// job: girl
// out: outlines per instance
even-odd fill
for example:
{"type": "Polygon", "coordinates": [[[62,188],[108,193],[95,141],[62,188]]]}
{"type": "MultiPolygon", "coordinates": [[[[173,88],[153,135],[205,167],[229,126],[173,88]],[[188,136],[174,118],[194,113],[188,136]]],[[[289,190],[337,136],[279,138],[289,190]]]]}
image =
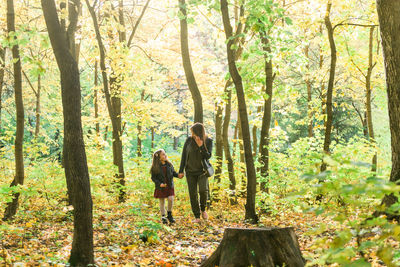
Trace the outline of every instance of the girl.
{"type": "Polygon", "coordinates": [[[159,203],[162,219],[162,223],[166,224],[169,221],[172,225],[175,221],[172,215],[172,211],[174,196],[174,190],[173,177],[178,177],[182,179],[183,175],[178,175],[175,171],[173,165],[169,161],[164,150],[161,149],[156,151],[153,155],[152,167],[150,171],[152,180],[155,184],[154,197],[159,199],[159,203]],[[168,200],[168,208],[167,206],[168,214],[166,218],[165,214],[165,201],[166,197],[168,200]]]}
{"type": "Polygon", "coordinates": [[[183,177],[185,170],[186,175],[190,200],[192,211],[195,217],[195,222],[200,222],[200,215],[204,220],[208,220],[208,215],[205,209],[208,195],[208,178],[204,173],[204,169],[202,163],[202,159],[209,160],[212,154],[212,139],[208,138],[205,133],[205,129],[202,123],[196,123],[190,128],[191,132],[191,136],[187,138],[183,148],[180,167],[179,171],[179,175],[183,177]],[[200,197],[200,206],[199,203],[199,199],[198,194],[200,197]]]}

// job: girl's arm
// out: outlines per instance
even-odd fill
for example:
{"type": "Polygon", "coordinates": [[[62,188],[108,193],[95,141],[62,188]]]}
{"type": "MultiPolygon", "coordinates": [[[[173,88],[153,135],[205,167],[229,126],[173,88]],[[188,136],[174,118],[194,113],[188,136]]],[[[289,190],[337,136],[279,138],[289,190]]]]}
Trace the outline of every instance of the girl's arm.
{"type": "Polygon", "coordinates": [[[171,165],[172,170],[173,174],[173,178],[174,177],[178,178],[178,174],[175,170],[172,164],[171,165]]]}
{"type": "Polygon", "coordinates": [[[158,177],[159,176],[152,173],[151,176],[152,181],[154,182],[157,188],[159,188],[162,182],[158,179],[157,179],[158,177]]]}

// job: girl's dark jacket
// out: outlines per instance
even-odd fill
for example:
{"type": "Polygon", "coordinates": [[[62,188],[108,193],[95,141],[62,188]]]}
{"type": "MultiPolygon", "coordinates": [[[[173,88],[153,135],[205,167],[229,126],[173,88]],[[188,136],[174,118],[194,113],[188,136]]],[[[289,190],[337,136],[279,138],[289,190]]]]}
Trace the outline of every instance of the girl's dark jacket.
{"type": "Polygon", "coordinates": [[[181,157],[181,161],[179,171],[179,173],[183,173],[187,164],[188,148],[189,145],[194,146],[199,148],[200,153],[204,159],[208,161],[211,157],[212,153],[213,141],[211,138],[207,137],[205,141],[201,147],[198,147],[195,141],[193,139],[190,135],[185,142],[184,145],[181,157]]]}
{"type": "Polygon", "coordinates": [[[167,176],[166,179],[165,179],[164,174],[161,165],[160,166],[159,173],[156,174],[152,172],[151,174],[151,178],[154,183],[155,183],[156,189],[163,189],[159,186],[163,183],[165,183],[165,180],[168,186],[168,187],[173,188],[174,186],[173,181],[173,177],[178,177],[178,173],[174,170],[174,168],[172,164],[167,162],[166,165],[167,166],[166,171],[167,176]]]}

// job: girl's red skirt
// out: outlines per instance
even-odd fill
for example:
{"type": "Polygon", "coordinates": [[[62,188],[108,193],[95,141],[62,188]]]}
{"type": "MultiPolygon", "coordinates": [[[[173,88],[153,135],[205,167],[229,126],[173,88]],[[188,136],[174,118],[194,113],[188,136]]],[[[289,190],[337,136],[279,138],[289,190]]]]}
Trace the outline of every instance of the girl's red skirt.
{"type": "Polygon", "coordinates": [[[158,189],[156,188],[154,192],[154,197],[157,198],[166,198],[170,196],[174,196],[174,188],[171,188],[167,186],[168,187],[158,189]]]}

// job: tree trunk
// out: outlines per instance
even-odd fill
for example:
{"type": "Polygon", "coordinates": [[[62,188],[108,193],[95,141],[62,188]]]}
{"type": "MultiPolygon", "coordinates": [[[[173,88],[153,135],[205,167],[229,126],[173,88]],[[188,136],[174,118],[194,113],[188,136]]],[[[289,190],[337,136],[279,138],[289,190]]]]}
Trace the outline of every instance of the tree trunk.
{"type": "Polygon", "coordinates": [[[40,113],[41,115],[40,106],[41,88],[41,76],[39,73],[37,83],[36,101],[36,116],[35,133],[35,138],[36,140],[39,134],[40,128],[40,113]]]}
{"type": "MultiPolygon", "coordinates": [[[[256,157],[257,157],[258,148],[257,131],[257,126],[255,125],[254,124],[252,129],[253,141],[253,156],[256,157]]],[[[262,109],[261,106],[258,106],[257,109],[257,114],[261,113],[262,109]]]]}
{"type": "MultiPolygon", "coordinates": [[[[272,100],[273,84],[274,76],[273,78],[272,60],[268,59],[267,55],[264,55],[265,65],[265,83],[266,81],[264,100],[264,111],[260,139],[260,145],[259,149],[260,151],[260,164],[261,162],[260,174],[262,178],[261,187],[260,189],[265,192],[268,192],[268,187],[267,187],[269,172],[269,132],[272,114],[272,100]]],[[[268,37],[267,37],[266,33],[262,33],[261,39],[262,39],[263,48],[264,52],[270,54],[271,50],[268,37]]]]}
{"type": "Polygon", "coordinates": [[[177,151],[178,149],[179,141],[179,137],[174,137],[173,140],[173,147],[174,151],[177,151]]]}
{"type": "MultiPolygon", "coordinates": [[[[24,111],[22,89],[22,79],[21,62],[18,44],[15,44],[12,48],[13,65],[14,83],[14,89],[16,109],[16,131],[14,151],[15,159],[15,164],[16,170],[14,179],[10,185],[11,187],[19,185],[23,185],[24,179],[23,145],[24,127],[24,111]]],[[[7,29],[9,35],[15,32],[15,21],[14,4],[13,0],[7,0],[7,29]]],[[[16,213],[18,206],[19,193],[14,193],[11,202],[7,203],[5,211],[3,220],[7,220],[11,219],[16,213]]]]}
{"type": "Polygon", "coordinates": [[[230,120],[231,116],[231,108],[232,90],[228,88],[230,85],[226,86],[225,87],[225,93],[227,93],[227,98],[225,108],[225,115],[224,119],[222,132],[223,138],[223,145],[225,157],[227,161],[228,172],[230,183],[230,191],[231,189],[234,194],[234,191],[236,187],[236,182],[234,170],[234,166],[232,157],[230,153],[230,149],[228,136],[230,120]]]}
{"type": "MultiPolygon", "coordinates": [[[[400,1],[394,0],[377,0],[377,7],[385,64],[388,101],[388,106],[390,126],[391,136],[392,162],[392,168],[390,176],[390,181],[398,184],[400,180],[400,96],[400,37],[398,30],[400,27],[400,1]]],[[[398,201],[397,197],[392,194],[385,196],[382,203],[385,207],[389,207],[398,201]]],[[[395,218],[399,221],[399,216],[389,215],[388,218],[395,218]]]]}
{"type": "Polygon", "coordinates": [[[239,140],[238,127],[239,129],[239,116],[238,116],[234,129],[233,147],[232,154],[232,155],[234,159],[236,155],[237,144],[239,140]]]}
{"type": "MultiPolygon", "coordinates": [[[[138,132],[137,141],[137,155],[138,157],[142,157],[142,137],[141,139],[142,131],[142,125],[140,119],[138,122],[137,128],[138,132]]],[[[143,103],[145,96],[145,92],[146,91],[142,90],[141,95],[141,103],[143,103]]]]}
{"type": "Polygon", "coordinates": [[[202,267],[210,267],[219,266],[223,267],[234,266],[286,266],[290,267],[305,266],[305,261],[301,254],[298,241],[293,228],[257,228],[253,229],[227,228],[224,233],[223,239],[218,247],[215,251],[206,261],[201,264],[202,267]]]}
{"type": "Polygon", "coordinates": [[[238,133],[238,139],[239,147],[240,175],[241,180],[240,178],[241,183],[239,191],[239,195],[242,197],[245,197],[246,195],[246,189],[247,185],[246,176],[246,171],[244,167],[246,163],[245,162],[245,155],[243,142],[243,138],[242,129],[240,121],[240,117],[238,117],[237,127],[238,133]]]}
{"type": "MultiPolygon", "coordinates": [[[[121,137],[122,135],[122,115],[121,88],[121,83],[124,79],[123,74],[113,75],[115,71],[111,70],[110,80],[109,78],[111,93],[111,100],[114,112],[114,116],[113,118],[115,122],[112,130],[113,138],[113,151],[114,165],[118,166],[118,172],[115,176],[119,184],[119,202],[123,202],[126,200],[125,183],[125,177],[123,157],[123,146],[121,137]]],[[[126,45],[126,38],[125,25],[123,11],[123,0],[119,0],[118,17],[118,21],[121,26],[121,30],[118,31],[119,41],[124,45],[126,45]]]]}
{"type": "Polygon", "coordinates": [[[5,68],[5,63],[6,49],[0,47],[0,132],[1,134],[2,120],[2,94],[4,78],[5,68]]]}
{"type": "Polygon", "coordinates": [[[214,178],[216,186],[213,189],[212,195],[213,199],[213,200],[218,201],[220,200],[219,194],[221,182],[222,167],[223,157],[223,146],[222,123],[222,116],[223,110],[222,103],[216,103],[215,106],[216,111],[215,116],[215,130],[216,140],[215,144],[216,148],[215,157],[216,162],[215,163],[215,171],[214,178]]]}
{"type": "Polygon", "coordinates": [[[234,44],[234,40],[232,38],[232,28],[229,17],[228,5],[227,0],[220,0],[221,10],[227,43],[227,51],[229,70],[235,86],[237,95],[240,118],[244,144],[247,176],[247,194],[245,219],[249,220],[253,223],[258,223],[258,217],[255,210],[256,180],[256,175],[252,151],[247,109],[242,80],[237,68],[235,58],[235,50],[233,50],[232,44],[234,44]]]}
{"type": "Polygon", "coordinates": [[[116,81],[116,77],[110,77],[111,101],[114,113],[112,119],[112,134],[113,160],[113,164],[118,167],[118,173],[115,174],[115,178],[117,179],[119,188],[119,202],[124,202],[126,197],[125,188],[125,177],[123,159],[123,146],[121,138],[122,131],[121,110],[121,97],[120,86],[116,81]]]}
{"type": "Polygon", "coordinates": [[[142,142],[141,137],[140,137],[142,133],[142,128],[141,123],[139,120],[137,127],[138,132],[137,141],[137,157],[142,157],[142,142]]]}
{"type": "Polygon", "coordinates": [[[94,93],[94,105],[95,113],[96,129],[96,133],[99,137],[100,133],[100,125],[98,119],[98,88],[97,90],[98,82],[98,62],[96,59],[95,64],[94,81],[95,88],[94,93]]]}
{"type": "MultiPolygon", "coordinates": [[[[54,0],[41,0],[41,3],[50,39],[60,72],[64,125],[64,154],[65,172],[67,183],[71,189],[70,193],[73,207],[74,223],[74,232],[71,253],[69,260],[70,266],[86,266],[89,264],[94,264],[93,245],[92,202],[89,176],[84,143],[83,139],[81,117],[81,97],[79,73],[78,67],[76,62],[69,50],[69,44],[65,30],[61,28],[54,0]]],[[[76,7],[80,6],[79,0],[72,0],[76,7]]],[[[72,18],[71,23],[76,19],[78,18],[72,18]]],[[[74,25],[70,24],[68,30],[74,25]]]]}
{"type": "MultiPolygon", "coordinates": [[[[366,77],[366,115],[368,130],[370,141],[373,144],[375,144],[375,139],[372,119],[371,100],[371,81],[372,71],[375,65],[373,63],[373,41],[374,27],[370,27],[369,48],[369,52],[368,69],[366,77]]],[[[372,168],[371,168],[373,172],[376,172],[377,166],[377,154],[375,153],[372,159],[372,168]]]]}
{"type": "MultiPolygon", "coordinates": [[[[321,113],[323,116],[323,122],[325,128],[326,123],[326,119],[324,115],[326,115],[326,96],[325,83],[323,78],[321,78],[321,88],[320,92],[321,104],[321,113]]],[[[324,61],[324,57],[321,45],[319,47],[319,69],[322,70],[323,68],[324,61]]],[[[323,35],[323,28],[321,23],[320,30],[320,34],[323,35]]]]}
{"type": "MultiPolygon", "coordinates": [[[[313,124],[312,120],[313,116],[312,107],[312,84],[308,76],[305,81],[306,82],[307,92],[307,105],[308,125],[308,137],[313,137],[313,124]]],[[[310,45],[307,45],[305,48],[305,55],[308,60],[310,60],[309,53],[309,49],[310,45]]],[[[307,68],[309,71],[310,65],[310,64],[307,64],[307,68]]]]}
{"type": "MultiPolygon", "coordinates": [[[[327,9],[325,19],[325,24],[327,28],[329,41],[330,44],[331,56],[330,73],[328,85],[326,99],[326,111],[327,117],[325,125],[325,132],[324,145],[323,147],[324,153],[329,154],[330,150],[331,136],[333,117],[332,103],[333,91],[335,75],[337,56],[336,55],[336,47],[334,39],[334,30],[331,23],[330,18],[330,13],[332,4],[331,0],[328,2],[327,9]]],[[[320,168],[321,172],[325,171],[327,166],[325,162],[323,162],[320,168]]]]}
{"type": "MultiPolygon", "coordinates": [[[[89,1],[85,0],[92,18],[93,22],[99,49],[100,55],[100,67],[102,75],[103,82],[103,86],[107,107],[112,126],[112,134],[113,138],[112,142],[113,148],[113,164],[118,167],[118,173],[115,174],[115,178],[118,180],[119,192],[119,201],[122,202],[126,199],[125,186],[125,179],[123,161],[122,146],[122,142],[120,138],[121,128],[121,117],[117,115],[121,113],[120,98],[110,94],[109,86],[109,82],[105,62],[105,50],[95,12],[94,7],[90,6],[89,1]]],[[[111,88],[115,90],[118,90],[118,88],[111,88]]],[[[111,80],[110,82],[110,88],[111,86],[111,80]]],[[[107,134],[107,128],[106,131],[107,134]]]]}
{"type": "Polygon", "coordinates": [[[186,78],[188,85],[189,89],[191,93],[194,105],[194,122],[203,122],[203,114],[202,97],[197,85],[193,71],[191,63],[189,50],[188,39],[187,13],[185,0],[179,0],[179,9],[181,13],[182,18],[180,20],[180,36],[181,48],[182,60],[186,78]]]}
{"type": "Polygon", "coordinates": [[[222,132],[223,138],[223,148],[226,160],[227,160],[227,164],[229,179],[230,183],[229,184],[230,193],[229,194],[229,200],[231,205],[237,204],[237,198],[235,188],[236,190],[236,183],[233,160],[230,152],[229,139],[228,140],[229,127],[231,115],[231,108],[232,90],[228,87],[231,85],[231,81],[225,88],[225,94],[227,94],[225,109],[225,115],[224,119],[222,132]]]}

